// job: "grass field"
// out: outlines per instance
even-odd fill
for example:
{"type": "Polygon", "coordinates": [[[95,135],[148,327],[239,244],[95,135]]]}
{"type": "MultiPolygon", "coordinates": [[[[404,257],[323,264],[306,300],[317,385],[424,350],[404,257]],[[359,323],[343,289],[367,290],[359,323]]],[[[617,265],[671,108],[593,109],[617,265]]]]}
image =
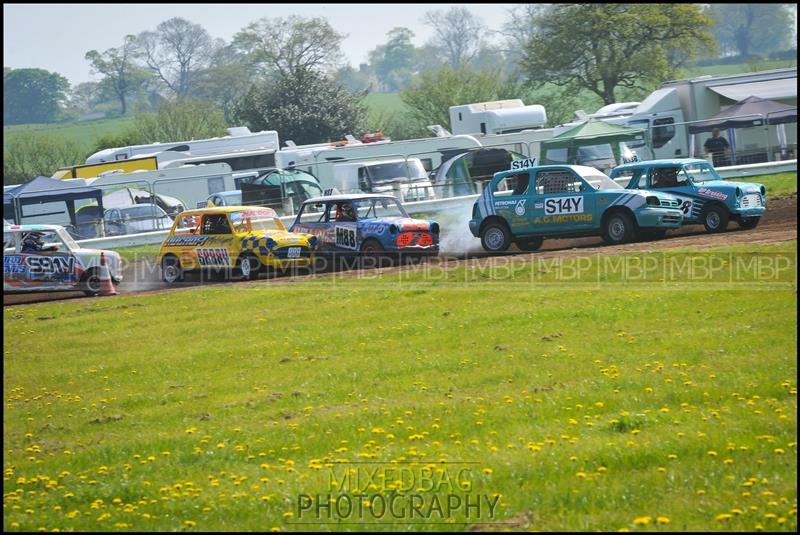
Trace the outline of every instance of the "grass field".
{"type": "Polygon", "coordinates": [[[785,197],[797,193],[797,172],[791,172],[789,173],[782,173],[744,178],[740,181],[749,182],[754,182],[764,184],[767,191],[767,199],[785,197]]]}
{"type": "Polygon", "coordinates": [[[4,141],[21,132],[29,132],[61,138],[75,139],[88,152],[93,148],[95,141],[104,135],[111,133],[119,133],[132,124],[134,120],[133,115],[119,118],[94,120],[80,122],[57,124],[38,124],[26,125],[4,126],[4,141]]]}
{"type": "Polygon", "coordinates": [[[242,283],[168,292],[4,308],[4,530],[148,530],[443,529],[489,529],[582,530],[796,530],[797,475],[796,388],[796,244],[618,257],[601,256],[564,263],[463,266],[447,271],[366,272],[286,284],[242,283]],[[443,520],[432,504],[470,498],[485,505],[480,511],[454,507],[443,520]],[[362,513],[328,517],[324,505],[338,506],[359,500],[362,513]],[[387,496],[406,507],[394,526],[385,508],[387,496]],[[637,282],[624,281],[618,266],[630,263],[653,268],[626,273],[637,282]],[[706,259],[691,281],[682,269],[695,259],[706,259]],[[302,495],[319,497],[313,508],[302,495]]]}

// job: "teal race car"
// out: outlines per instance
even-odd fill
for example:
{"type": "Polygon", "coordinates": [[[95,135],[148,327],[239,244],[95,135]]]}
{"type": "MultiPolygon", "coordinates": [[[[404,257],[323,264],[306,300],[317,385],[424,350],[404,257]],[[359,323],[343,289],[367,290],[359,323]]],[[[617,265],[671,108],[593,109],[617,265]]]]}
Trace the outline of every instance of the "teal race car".
{"type": "Polygon", "coordinates": [[[649,237],[662,237],[667,230],[681,227],[683,217],[679,199],[667,193],[624,189],[600,171],[591,167],[572,165],[545,165],[497,172],[474,204],[469,229],[473,236],[480,237],[483,248],[492,253],[506,251],[512,242],[523,251],[534,251],[540,248],[544,239],[601,235],[608,244],[618,244],[649,237]]]}
{"type": "Polygon", "coordinates": [[[703,224],[707,232],[721,232],[726,230],[729,220],[735,220],[740,227],[746,229],[755,228],[766,209],[766,187],[759,183],[748,183],[723,180],[708,161],[701,159],[674,159],[637,162],[621,165],[611,170],[610,177],[618,182],[628,181],[627,188],[654,190],[671,194],[679,198],[684,216],[684,224],[703,224]]]}

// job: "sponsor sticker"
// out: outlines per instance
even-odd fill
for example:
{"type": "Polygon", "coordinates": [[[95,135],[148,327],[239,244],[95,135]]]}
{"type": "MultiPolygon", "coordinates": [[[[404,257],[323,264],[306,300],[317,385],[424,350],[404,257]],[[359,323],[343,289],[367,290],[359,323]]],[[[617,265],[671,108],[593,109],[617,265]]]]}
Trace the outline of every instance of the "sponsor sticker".
{"type": "Polygon", "coordinates": [[[719,191],[714,190],[703,187],[698,189],[698,194],[707,197],[720,200],[727,200],[728,195],[719,191]]]}
{"type": "Polygon", "coordinates": [[[515,212],[518,216],[522,216],[525,215],[525,206],[526,200],[522,198],[517,204],[515,208],[515,212]]]}
{"type": "Polygon", "coordinates": [[[573,222],[591,222],[593,219],[593,214],[585,214],[560,215],[539,217],[534,218],[534,224],[559,224],[573,222]]]}

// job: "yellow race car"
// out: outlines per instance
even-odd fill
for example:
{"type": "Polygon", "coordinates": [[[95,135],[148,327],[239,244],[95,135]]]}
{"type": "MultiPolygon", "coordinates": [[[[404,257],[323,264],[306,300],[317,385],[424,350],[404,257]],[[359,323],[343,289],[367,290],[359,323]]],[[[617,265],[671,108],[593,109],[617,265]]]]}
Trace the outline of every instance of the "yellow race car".
{"type": "Polygon", "coordinates": [[[163,280],[169,284],[180,282],[187,271],[222,271],[235,277],[249,280],[257,278],[259,272],[266,269],[283,270],[295,267],[312,268],[314,260],[314,253],[317,247],[317,238],[313,234],[288,232],[274,209],[263,207],[230,206],[226,207],[213,207],[184,211],[177,216],[170,232],[160,247],[158,258],[163,280]]]}

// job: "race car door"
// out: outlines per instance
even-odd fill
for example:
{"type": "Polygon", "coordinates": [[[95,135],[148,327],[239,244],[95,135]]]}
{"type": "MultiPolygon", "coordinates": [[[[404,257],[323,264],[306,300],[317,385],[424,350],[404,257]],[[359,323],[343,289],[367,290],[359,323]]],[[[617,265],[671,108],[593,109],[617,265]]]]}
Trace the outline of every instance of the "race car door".
{"type": "Polygon", "coordinates": [[[235,239],[227,214],[222,213],[216,214],[204,214],[201,221],[200,232],[202,237],[194,251],[198,267],[219,268],[234,267],[237,260],[236,256],[231,254],[231,251],[239,251],[238,245],[234,243],[235,239]]]}
{"type": "Polygon", "coordinates": [[[532,232],[531,225],[530,211],[532,207],[530,199],[530,171],[522,170],[516,174],[506,176],[494,186],[493,201],[496,214],[504,219],[508,224],[513,235],[525,235],[532,232]]]}
{"type": "Polygon", "coordinates": [[[585,230],[598,226],[594,220],[595,202],[593,194],[594,190],[569,168],[545,170],[537,171],[535,178],[535,189],[532,198],[533,207],[529,213],[537,233],[568,232],[585,230]]]}

